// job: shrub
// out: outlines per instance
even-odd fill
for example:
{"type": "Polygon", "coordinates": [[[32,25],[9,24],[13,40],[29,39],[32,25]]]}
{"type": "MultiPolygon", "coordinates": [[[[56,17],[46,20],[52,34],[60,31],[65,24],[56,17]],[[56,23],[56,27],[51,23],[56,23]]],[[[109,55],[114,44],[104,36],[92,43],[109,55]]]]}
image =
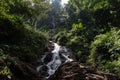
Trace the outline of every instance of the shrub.
{"type": "Polygon", "coordinates": [[[4,60],[8,59],[7,58],[7,55],[4,54],[2,49],[0,49],[0,78],[1,80],[5,78],[7,79],[11,79],[12,75],[12,74],[9,69],[4,60]]]}
{"type": "Polygon", "coordinates": [[[63,46],[66,46],[67,40],[68,42],[67,31],[62,31],[58,33],[55,35],[55,41],[59,44],[63,46]]]}
{"type": "Polygon", "coordinates": [[[57,34],[56,41],[62,45],[69,47],[73,52],[73,53],[76,57],[77,60],[81,62],[86,62],[87,59],[89,54],[89,43],[86,41],[88,41],[87,38],[85,31],[85,27],[81,24],[83,23],[78,23],[80,24],[73,24],[72,28],[69,32],[65,31],[60,32],[57,34]]]}
{"type": "Polygon", "coordinates": [[[32,62],[36,60],[38,55],[44,51],[48,44],[46,43],[48,42],[46,36],[41,33],[37,31],[33,30],[34,29],[29,26],[24,25],[22,20],[21,17],[17,16],[3,15],[5,16],[0,16],[0,49],[2,49],[5,55],[6,54],[7,54],[14,57],[14,56],[20,58],[20,60],[22,60],[26,62],[32,62]]]}
{"type": "Polygon", "coordinates": [[[104,34],[101,34],[96,36],[94,41],[92,42],[91,47],[91,52],[90,59],[91,59],[90,61],[94,62],[98,68],[103,69],[101,70],[106,70],[107,67],[109,69],[107,70],[114,73],[119,72],[119,69],[120,65],[118,65],[120,61],[119,57],[120,59],[120,30],[118,29],[113,28],[112,30],[111,28],[111,31],[104,34]]]}

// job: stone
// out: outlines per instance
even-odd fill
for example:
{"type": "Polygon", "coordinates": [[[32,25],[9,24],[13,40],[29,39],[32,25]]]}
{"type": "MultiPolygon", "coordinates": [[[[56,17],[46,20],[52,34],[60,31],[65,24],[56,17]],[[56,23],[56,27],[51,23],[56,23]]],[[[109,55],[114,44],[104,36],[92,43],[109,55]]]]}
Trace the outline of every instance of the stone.
{"type": "Polygon", "coordinates": [[[61,65],[55,73],[54,75],[49,78],[49,80],[120,80],[120,78],[117,76],[113,74],[108,73],[104,73],[97,71],[98,70],[94,68],[89,66],[85,66],[78,63],[79,62],[71,61],[73,62],[68,62],[61,65]]]}
{"type": "Polygon", "coordinates": [[[52,59],[52,53],[48,53],[44,59],[44,63],[46,64],[50,62],[52,59]]]}
{"type": "Polygon", "coordinates": [[[34,67],[33,65],[32,67],[32,65],[21,61],[17,58],[11,58],[11,61],[10,59],[11,64],[7,65],[9,66],[10,70],[14,76],[15,78],[15,80],[40,80],[42,78],[42,74],[38,73],[34,67]]]}

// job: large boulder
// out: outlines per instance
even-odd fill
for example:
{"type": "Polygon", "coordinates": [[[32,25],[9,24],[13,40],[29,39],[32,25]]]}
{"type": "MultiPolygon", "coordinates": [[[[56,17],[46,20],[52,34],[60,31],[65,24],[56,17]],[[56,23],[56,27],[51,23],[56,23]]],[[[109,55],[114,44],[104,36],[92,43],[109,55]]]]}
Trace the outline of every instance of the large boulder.
{"type": "Polygon", "coordinates": [[[98,71],[94,68],[89,66],[85,66],[81,65],[77,62],[73,61],[74,62],[68,62],[61,65],[55,73],[55,74],[51,76],[49,80],[120,80],[120,78],[113,74],[107,73],[103,73],[98,71]]]}

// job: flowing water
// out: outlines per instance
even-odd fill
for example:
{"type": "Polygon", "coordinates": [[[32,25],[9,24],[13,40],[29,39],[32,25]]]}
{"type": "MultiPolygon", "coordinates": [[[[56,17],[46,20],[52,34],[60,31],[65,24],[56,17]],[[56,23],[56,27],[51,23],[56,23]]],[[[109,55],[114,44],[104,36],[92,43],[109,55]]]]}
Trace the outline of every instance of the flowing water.
{"type": "Polygon", "coordinates": [[[44,77],[43,80],[47,80],[51,75],[53,75],[60,65],[65,62],[73,61],[73,59],[69,58],[71,54],[70,50],[63,46],[60,46],[56,43],[51,42],[52,44],[50,45],[54,45],[51,47],[54,49],[49,52],[43,55],[42,60],[41,58],[42,65],[41,65],[37,67],[37,71],[41,73],[44,77]]]}

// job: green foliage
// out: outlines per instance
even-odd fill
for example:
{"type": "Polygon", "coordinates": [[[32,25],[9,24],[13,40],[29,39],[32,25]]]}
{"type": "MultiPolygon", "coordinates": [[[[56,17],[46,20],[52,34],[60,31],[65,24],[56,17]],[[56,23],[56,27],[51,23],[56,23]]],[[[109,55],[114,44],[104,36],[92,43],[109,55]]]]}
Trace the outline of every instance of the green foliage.
{"type": "Polygon", "coordinates": [[[11,79],[12,75],[12,74],[7,66],[1,66],[0,69],[0,76],[3,76],[9,78],[7,79],[11,79]]]}
{"type": "Polygon", "coordinates": [[[118,30],[113,28],[112,30],[111,28],[111,31],[104,34],[99,34],[101,35],[96,36],[94,41],[91,45],[91,53],[90,57],[92,62],[94,62],[97,66],[98,67],[102,69],[108,68],[108,71],[116,73],[114,72],[117,72],[120,66],[118,65],[120,61],[119,59],[120,57],[120,32],[119,28],[118,30]],[[111,63],[111,67],[110,65],[111,63]]]}
{"type": "Polygon", "coordinates": [[[14,0],[16,1],[12,0],[1,0],[0,5],[0,16],[2,17],[7,16],[12,17],[17,16],[23,19],[25,24],[28,24],[33,26],[31,27],[36,27],[37,21],[41,19],[42,18],[44,18],[48,15],[46,14],[50,9],[50,7],[48,1],[44,0],[14,0]]]}
{"type": "Polygon", "coordinates": [[[100,1],[92,0],[70,0],[70,1],[66,8],[68,12],[69,17],[68,22],[67,22],[70,27],[72,24],[81,22],[84,26],[85,24],[85,26],[87,30],[90,29],[92,33],[96,34],[96,35],[100,33],[104,33],[108,31],[110,31],[111,25],[112,27],[116,27],[120,26],[119,22],[120,20],[120,16],[117,14],[120,14],[120,9],[117,7],[120,7],[120,3],[119,5],[120,1],[118,0],[98,0],[100,1]]]}
{"type": "Polygon", "coordinates": [[[0,34],[2,35],[0,36],[3,36],[3,38],[0,39],[1,41],[1,46],[0,48],[4,49],[4,51],[5,53],[10,55],[11,56],[15,56],[20,58],[21,60],[29,62],[36,60],[38,55],[39,55],[39,53],[44,51],[44,50],[47,46],[47,42],[46,44],[47,40],[45,36],[44,38],[44,35],[40,33],[29,30],[28,30],[25,28],[17,28],[19,29],[13,28],[15,31],[9,32],[5,31],[7,35],[5,38],[4,37],[5,35],[0,34]],[[8,47],[7,47],[4,45],[8,45],[8,47]],[[6,37],[7,37],[8,40],[6,40],[6,37]],[[17,35],[16,33],[17,31],[17,35]]]}
{"type": "Polygon", "coordinates": [[[73,24],[72,29],[76,31],[77,30],[82,30],[83,28],[83,27],[82,23],[78,23],[80,24],[73,24]]]}
{"type": "MultiPolygon", "coordinates": [[[[87,62],[88,58],[90,58],[90,62],[94,63],[101,70],[115,73],[120,74],[120,65],[120,29],[114,27],[119,27],[120,25],[119,20],[120,22],[120,0],[98,0],[100,1],[94,0],[70,0],[68,5],[67,3],[66,8],[66,10],[64,9],[61,10],[60,0],[54,0],[52,4],[49,4],[49,0],[1,0],[0,3],[0,62],[4,61],[7,57],[16,57],[23,62],[28,63],[35,65],[34,64],[33,62],[36,62],[39,54],[44,52],[44,51],[48,45],[48,41],[46,35],[49,35],[50,40],[51,39],[55,39],[61,45],[69,47],[73,52],[75,55],[77,60],[81,62],[87,62]],[[40,24],[40,31],[42,32],[35,31],[36,24],[40,19],[40,23],[38,23],[38,25],[40,24]],[[64,18],[68,17],[69,17],[65,22],[61,22],[62,17],[64,18]],[[67,14],[67,16],[65,17],[61,14],[67,14]],[[49,29],[49,25],[52,28],[54,29],[49,29]],[[54,27],[58,26],[61,28],[56,28],[54,27]],[[65,30],[67,29],[72,29],[69,31],[65,30]],[[52,6],[50,12],[50,5],[52,6]],[[43,27],[41,27],[42,24],[43,27]],[[31,25],[32,27],[29,26],[31,25]]],[[[7,66],[3,64],[0,71],[0,75],[8,75],[12,76],[7,66]]]]}
{"type": "Polygon", "coordinates": [[[105,64],[106,65],[100,68],[101,69],[107,72],[118,74],[120,77],[120,70],[119,72],[120,68],[120,60],[116,61],[108,62],[105,64]]]}
{"type": "MultiPolygon", "coordinates": [[[[50,11],[50,7],[51,8],[48,1],[44,0],[32,0],[31,3],[32,3],[31,8],[32,12],[31,10],[32,14],[31,16],[26,16],[29,18],[29,22],[32,26],[36,26],[37,22],[38,21],[42,19],[45,19],[47,16],[48,11],[50,11]]],[[[29,6],[29,5],[28,4],[28,6],[29,6]]]]}
{"type": "MultiPolygon", "coordinates": [[[[6,27],[4,23],[5,28],[4,26],[3,29],[1,26],[0,30],[3,32],[0,32],[0,48],[3,49],[4,53],[8,55],[13,57],[17,57],[21,59],[20,60],[31,63],[32,62],[36,61],[38,59],[38,55],[43,52],[44,52],[44,51],[46,48],[48,44],[47,45],[48,40],[47,39],[42,33],[36,32],[34,30],[23,28],[25,27],[10,26],[9,24],[9,27],[6,27]]],[[[22,24],[21,26],[23,26],[22,24]]]]}
{"type": "MultiPolygon", "coordinates": [[[[105,51],[103,52],[108,54],[103,56],[110,56],[111,54],[108,53],[111,53],[116,53],[116,49],[115,51],[111,51],[117,47],[115,47],[113,48],[104,46],[104,44],[109,43],[110,40],[110,44],[113,44],[111,43],[118,40],[114,40],[109,36],[107,36],[114,32],[108,33],[106,33],[110,31],[112,27],[119,27],[119,22],[118,22],[120,18],[119,18],[118,14],[120,14],[118,7],[119,7],[119,0],[114,0],[116,1],[110,0],[98,0],[100,1],[92,0],[70,0],[67,6],[66,5],[66,9],[68,13],[69,17],[67,21],[68,25],[68,26],[72,26],[71,32],[67,33],[68,43],[67,41],[66,45],[69,46],[76,55],[78,57],[78,61],[80,58],[80,61],[85,60],[87,59],[89,55],[90,53],[90,47],[91,43],[96,35],[99,35],[100,38],[93,42],[97,45],[98,43],[100,50],[97,51],[101,51],[102,48],[105,51]],[[87,56],[85,59],[84,56],[84,55],[87,56]],[[108,40],[109,37],[109,41],[108,40]],[[104,34],[105,33],[107,34],[104,34]]],[[[96,53],[93,51],[95,51],[97,47],[93,47],[91,52],[96,53]]],[[[117,34],[112,34],[112,35],[116,35],[117,34]]],[[[100,57],[100,59],[103,58],[103,57],[100,57]]],[[[106,58],[110,59],[108,57],[106,58]]],[[[119,49],[118,47],[117,49],[119,49]]],[[[104,57],[105,58],[107,57],[104,57]]]]}
{"type": "MultiPolygon", "coordinates": [[[[31,18],[35,20],[36,19],[40,19],[40,15],[42,18],[44,13],[45,15],[46,11],[47,10],[44,10],[47,6],[45,8],[43,7],[47,4],[42,0],[39,0],[39,1],[35,3],[36,0],[34,0],[34,6],[31,4],[33,3],[29,2],[33,0],[1,0],[0,3],[0,80],[14,80],[12,79],[15,73],[13,73],[13,76],[10,69],[11,62],[12,63],[9,59],[11,59],[14,57],[15,59],[19,59],[21,63],[26,64],[26,65],[29,64],[34,66],[37,64],[37,60],[40,58],[38,56],[45,51],[48,45],[48,40],[46,36],[42,33],[34,30],[34,28],[26,24],[26,21],[30,21],[31,19],[31,18]],[[42,2],[38,2],[40,1],[42,1],[42,2]],[[37,8],[36,10],[36,7],[39,7],[37,8]],[[37,18],[35,17],[38,16],[37,18]]],[[[31,23],[32,25],[32,20],[31,23]]],[[[17,64],[20,65],[22,64],[17,64]]]]}
{"type": "Polygon", "coordinates": [[[68,34],[69,39],[68,40],[70,41],[67,42],[67,46],[69,46],[72,50],[76,57],[76,59],[80,61],[81,62],[86,62],[87,59],[89,54],[89,47],[88,47],[90,43],[91,42],[86,42],[89,40],[86,40],[90,38],[87,38],[87,33],[83,32],[86,30],[83,24],[81,23],[77,24],[73,24],[73,28],[71,30],[68,34]]]}
{"type": "Polygon", "coordinates": [[[57,41],[57,43],[63,46],[66,46],[67,40],[68,42],[67,31],[62,31],[58,33],[57,33],[55,37],[55,41],[57,41]]]}
{"type": "MultiPolygon", "coordinates": [[[[30,26],[26,25],[24,21],[27,19],[26,16],[32,17],[29,15],[35,16],[33,15],[32,14],[31,9],[33,8],[31,2],[27,0],[28,1],[20,0],[15,0],[17,1],[9,0],[2,0],[0,3],[1,4],[0,7],[0,49],[2,49],[5,55],[6,53],[9,56],[21,58],[19,59],[26,62],[30,62],[37,60],[37,55],[38,57],[39,53],[42,53],[47,46],[47,41],[48,43],[46,36],[41,33],[37,31],[34,31],[30,26]],[[25,18],[23,18],[24,16],[25,18]]],[[[34,5],[38,4],[40,3],[37,3],[34,5]]],[[[44,4],[39,4],[42,5],[43,5],[44,4]]],[[[42,8],[44,6],[40,7],[42,8]]],[[[35,1],[37,0],[33,0],[35,1]]],[[[43,16],[42,14],[41,16],[43,16]]]]}
{"type": "Polygon", "coordinates": [[[93,8],[95,9],[93,10],[95,10],[108,7],[109,5],[108,1],[106,0],[104,1],[100,0],[97,2],[98,1],[93,2],[96,3],[93,8]]]}
{"type": "Polygon", "coordinates": [[[4,60],[8,59],[7,58],[7,55],[4,54],[2,49],[0,49],[0,77],[1,75],[0,79],[2,80],[1,76],[2,77],[5,77],[9,79],[11,79],[12,75],[12,74],[6,64],[4,60]]]}
{"type": "Polygon", "coordinates": [[[89,49],[89,45],[88,47],[89,43],[87,41],[87,37],[84,35],[87,33],[84,33],[85,29],[82,23],[78,23],[80,24],[73,24],[72,28],[69,32],[67,31],[63,31],[59,32],[56,36],[56,41],[61,45],[67,46],[68,47],[72,50],[74,55],[75,55],[77,60],[81,62],[86,62],[87,58],[88,58],[89,52],[88,53],[89,49]]]}
{"type": "Polygon", "coordinates": [[[40,31],[43,32],[47,32],[48,30],[48,26],[44,26],[40,28],[40,31]]]}

